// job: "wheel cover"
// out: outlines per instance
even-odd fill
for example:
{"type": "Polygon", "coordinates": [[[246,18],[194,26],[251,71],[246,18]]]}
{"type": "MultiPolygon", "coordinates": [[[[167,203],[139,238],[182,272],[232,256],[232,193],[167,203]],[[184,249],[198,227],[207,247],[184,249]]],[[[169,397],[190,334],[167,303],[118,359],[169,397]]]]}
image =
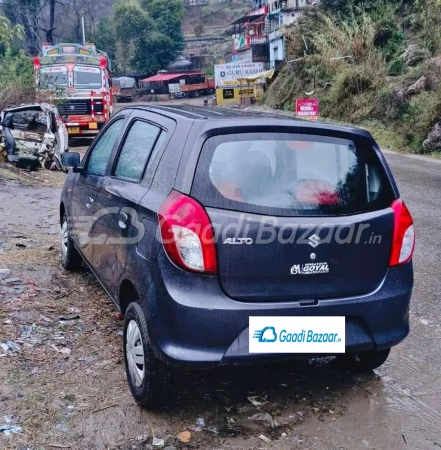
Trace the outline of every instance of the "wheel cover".
{"type": "Polygon", "coordinates": [[[137,387],[141,387],[144,381],[145,375],[145,370],[144,349],[140,330],[138,325],[135,320],[131,320],[127,328],[126,337],[126,355],[128,368],[132,381],[137,387]]]}
{"type": "Polygon", "coordinates": [[[67,220],[64,220],[63,225],[62,223],[61,242],[61,250],[63,261],[65,261],[67,256],[68,246],[68,241],[69,237],[67,220]]]}

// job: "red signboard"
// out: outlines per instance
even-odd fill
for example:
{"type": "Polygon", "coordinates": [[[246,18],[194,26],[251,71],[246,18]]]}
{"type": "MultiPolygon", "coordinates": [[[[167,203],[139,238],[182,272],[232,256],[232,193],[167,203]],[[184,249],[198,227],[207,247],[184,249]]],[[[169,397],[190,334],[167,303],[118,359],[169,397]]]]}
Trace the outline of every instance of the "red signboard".
{"type": "Polygon", "coordinates": [[[319,99],[296,99],[296,115],[298,118],[310,120],[318,120],[319,114],[319,99]]]}

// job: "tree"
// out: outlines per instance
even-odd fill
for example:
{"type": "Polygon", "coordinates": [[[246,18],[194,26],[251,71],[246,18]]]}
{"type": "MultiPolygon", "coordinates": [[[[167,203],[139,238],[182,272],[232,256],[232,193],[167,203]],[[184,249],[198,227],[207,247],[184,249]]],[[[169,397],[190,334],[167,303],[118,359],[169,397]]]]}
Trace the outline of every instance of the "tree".
{"type": "MultiPolygon", "coordinates": [[[[126,52],[120,55],[124,58],[129,57],[131,67],[142,74],[153,73],[160,69],[164,69],[183,49],[183,39],[181,26],[184,15],[184,11],[181,0],[170,0],[166,2],[162,0],[134,0],[126,1],[118,0],[114,8],[114,19],[117,41],[125,48],[126,52]]],[[[127,61],[120,61],[120,67],[127,66],[127,61]]]]}
{"type": "Polygon", "coordinates": [[[115,60],[116,56],[117,46],[117,37],[115,29],[115,25],[113,17],[109,16],[101,19],[98,23],[96,30],[94,34],[94,42],[99,50],[103,50],[107,52],[111,60],[115,60]]]}
{"type": "Polygon", "coordinates": [[[150,14],[151,18],[154,20],[157,30],[171,39],[176,47],[175,53],[178,54],[182,51],[183,47],[182,20],[183,22],[185,11],[183,5],[182,0],[150,0],[149,5],[147,10],[150,14]]]}
{"type": "Polygon", "coordinates": [[[17,51],[14,48],[14,44],[22,41],[25,37],[25,29],[21,26],[11,26],[10,22],[6,17],[0,16],[0,110],[13,105],[31,101],[32,97],[35,92],[35,84],[31,59],[27,57],[23,50],[17,51]]]}

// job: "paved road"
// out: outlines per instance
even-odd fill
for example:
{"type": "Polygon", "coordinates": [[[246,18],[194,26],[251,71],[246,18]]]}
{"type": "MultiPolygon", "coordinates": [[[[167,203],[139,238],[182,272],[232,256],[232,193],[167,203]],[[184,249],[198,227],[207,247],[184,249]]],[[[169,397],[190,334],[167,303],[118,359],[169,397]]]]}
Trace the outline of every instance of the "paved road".
{"type": "Polygon", "coordinates": [[[390,360],[379,372],[381,379],[377,387],[371,386],[371,393],[361,401],[353,401],[349,411],[337,421],[331,422],[320,432],[317,448],[340,449],[362,448],[389,449],[432,449],[441,448],[441,264],[441,161],[434,161],[427,158],[405,156],[387,152],[386,156],[396,180],[401,193],[415,220],[417,239],[415,258],[415,285],[411,311],[411,334],[405,342],[393,350],[390,360]]]}

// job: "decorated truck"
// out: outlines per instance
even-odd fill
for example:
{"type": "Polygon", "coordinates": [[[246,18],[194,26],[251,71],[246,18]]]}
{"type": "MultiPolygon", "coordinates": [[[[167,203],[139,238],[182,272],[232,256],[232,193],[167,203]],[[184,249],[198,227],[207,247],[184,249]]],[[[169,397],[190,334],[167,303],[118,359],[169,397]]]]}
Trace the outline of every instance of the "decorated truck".
{"type": "Polygon", "coordinates": [[[113,95],[111,85],[111,66],[110,61],[106,53],[97,50],[94,44],[87,44],[83,45],[69,43],[54,45],[43,45],[42,52],[38,57],[34,58],[34,65],[38,94],[46,101],[56,103],[70,136],[96,135],[110,118],[113,107],[113,95]]]}

